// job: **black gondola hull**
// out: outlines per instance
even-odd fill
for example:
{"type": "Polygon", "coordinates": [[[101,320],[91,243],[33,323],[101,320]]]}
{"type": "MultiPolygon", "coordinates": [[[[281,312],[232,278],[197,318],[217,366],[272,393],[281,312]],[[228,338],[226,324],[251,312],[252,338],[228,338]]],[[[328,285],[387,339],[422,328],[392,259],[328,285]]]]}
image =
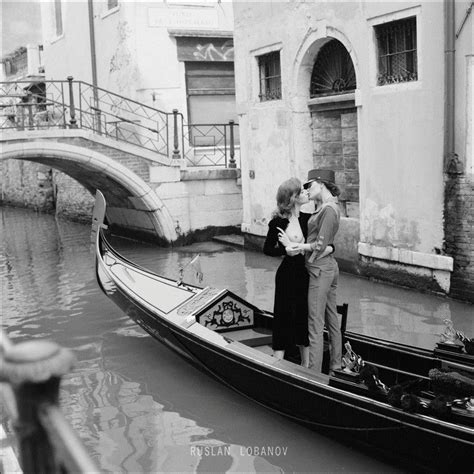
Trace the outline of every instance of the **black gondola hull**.
{"type": "MultiPolygon", "coordinates": [[[[350,393],[297,377],[261,364],[249,355],[234,352],[216,345],[162,318],[135,299],[116,283],[106,264],[98,256],[97,263],[97,279],[104,292],[133,320],[156,339],[165,344],[178,354],[210,375],[245,396],[311,429],[348,440],[351,444],[371,447],[395,460],[410,460],[411,466],[417,469],[424,468],[448,472],[472,472],[473,430],[461,429],[456,425],[439,422],[430,418],[403,412],[386,404],[379,403],[366,397],[356,397],[350,393]]],[[[361,350],[363,345],[359,340],[361,350]]]]}

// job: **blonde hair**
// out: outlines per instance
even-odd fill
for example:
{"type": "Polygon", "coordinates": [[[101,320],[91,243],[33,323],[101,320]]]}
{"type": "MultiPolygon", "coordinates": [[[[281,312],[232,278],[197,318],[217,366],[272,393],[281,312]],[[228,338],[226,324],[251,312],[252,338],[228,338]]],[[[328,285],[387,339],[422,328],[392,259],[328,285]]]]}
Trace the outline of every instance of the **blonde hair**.
{"type": "Polygon", "coordinates": [[[273,213],[273,217],[279,216],[277,217],[288,218],[291,214],[291,212],[295,205],[297,198],[301,192],[301,181],[296,178],[290,178],[282,183],[279,187],[276,194],[277,208],[273,213]]]}

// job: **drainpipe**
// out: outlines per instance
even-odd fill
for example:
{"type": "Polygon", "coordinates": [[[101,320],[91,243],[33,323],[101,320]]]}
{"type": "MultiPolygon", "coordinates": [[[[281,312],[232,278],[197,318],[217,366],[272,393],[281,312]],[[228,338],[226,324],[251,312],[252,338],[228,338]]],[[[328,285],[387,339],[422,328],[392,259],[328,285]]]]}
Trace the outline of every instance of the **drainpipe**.
{"type": "Polygon", "coordinates": [[[445,24],[445,125],[444,148],[444,171],[457,173],[462,172],[458,158],[455,152],[455,52],[455,0],[444,0],[445,24]]]}
{"type": "Polygon", "coordinates": [[[94,19],[93,0],[88,0],[89,27],[90,41],[90,54],[91,60],[92,80],[93,90],[94,106],[96,110],[98,120],[97,124],[99,134],[101,131],[100,117],[97,84],[97,66],[96,53],[95,34],[94,19]]]}

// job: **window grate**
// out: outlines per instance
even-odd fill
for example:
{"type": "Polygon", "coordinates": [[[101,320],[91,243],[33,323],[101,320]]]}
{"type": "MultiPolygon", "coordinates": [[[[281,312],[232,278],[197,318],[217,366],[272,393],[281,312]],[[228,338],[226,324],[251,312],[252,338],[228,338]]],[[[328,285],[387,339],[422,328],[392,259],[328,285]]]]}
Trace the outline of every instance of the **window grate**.
{"type": "Polygon", "coordinates": [[[281,87],[281,76],[280,53],[278,50],[258,57],[260,88],[259,98],[261,101],[278,100],[282,98],[281,87]]]}
{"type": "Polygon", "coordinates": [[[377,85],[383,85],[418,80],[416,17],[411,17],[406,19],[395,21],[375,27],[378,51],[378,70],[377,85]]]}
{"type": "Polygon", "coordinates": [[[347,93],[356,90],[356,77],[354,67],[350,55],[342,43],[337,40],[331,40],[323,45],[318,54],[312,72],[310,88],[310,98],[321,96],[347,93]]]}

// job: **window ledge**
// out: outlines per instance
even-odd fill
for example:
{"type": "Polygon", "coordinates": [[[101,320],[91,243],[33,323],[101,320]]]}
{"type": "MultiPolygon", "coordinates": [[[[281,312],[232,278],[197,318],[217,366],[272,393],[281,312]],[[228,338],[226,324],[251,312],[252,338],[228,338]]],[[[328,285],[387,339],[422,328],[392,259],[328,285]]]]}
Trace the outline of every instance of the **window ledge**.
{"type": "Polygon", "coordinates": [[[62,34],[58,36],[54,36],[50,41],[50,44],[53,44],[59,41],[65,37],[64,33],[62,33],[62,34]]]}
{"type": "Polygon", "coordinates": [[[377,94],[392,93],[400,92],[402,91],[417,90],[422,88],[422,83],[421,79],[416,81],[411,81],[407,82],[390,84],[382,85],[375,85],[372,87],[372,91],[377,94]]]}
{"type": "Polygon", "coordinates": [[[262,108],[274,106],[281,106],[281,105],[283,102],[283,97],[282,99],[278,99],[262,101],[259,100],[255,101],[254,105],[257,107],[262,108]]]}
{"type": "Polygon", "coordinates": [[[101,14],[101,19],[104,19],[119,11],[120,9],[120,5],[117,5],[117,6],[105,11],[105,12],[101,14]]]}
{"type": "Polygon", "coordinates": [[[201,1],[192,2],[194,1],[167,1],[165,5],[169,8],[182,8],[180,7],[189,8],[203,8],[212,9],[216,8],[216,4],[210,4],[204,1],[200,2],[201,1]]]}
{"type": "Polygon", "coordinates": [[[451,272],[453,271],[453,257],[445,256],[434,254],[430,254],[408,250],[407,249],[392,247],[383,247],[363,242],[358,242],[358,253],[363,256],[381,260],[386,260],[409,265],[423,267],[435,270],[439,270],[451,272]]]}

